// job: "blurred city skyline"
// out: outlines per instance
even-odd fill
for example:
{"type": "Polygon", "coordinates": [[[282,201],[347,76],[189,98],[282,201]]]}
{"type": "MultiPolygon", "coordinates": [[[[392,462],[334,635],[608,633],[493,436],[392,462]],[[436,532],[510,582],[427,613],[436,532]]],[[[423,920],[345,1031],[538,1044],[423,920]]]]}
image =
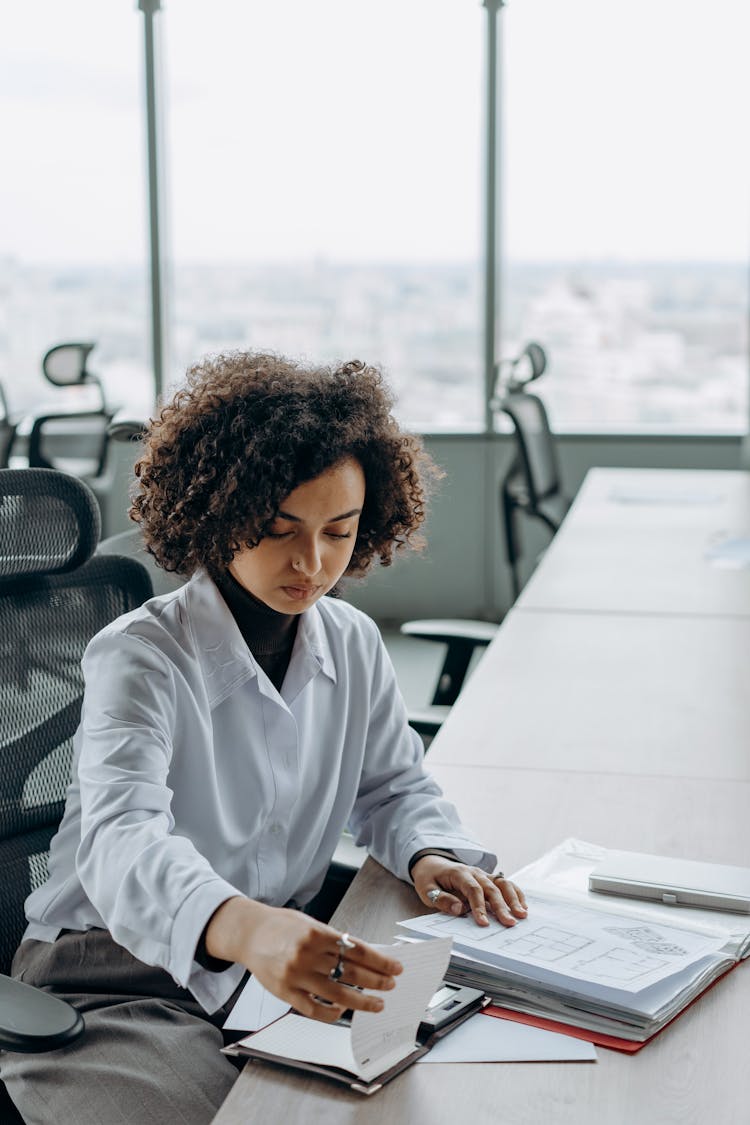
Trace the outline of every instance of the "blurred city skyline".
{"type": "MultiPolygon", "coordinates": [[[[548,351],[549,370],[535,387],[547,402],[553,426],[561,431],[695,432],[740,433],[746,430],[748,410],[747,272],[744,266],[715,263],[581,263],[509,264],[505,274],[502,356],[511,357],[533,338],[548,351]]],[[[397,412],[405,423],[421,430],[481,430],[483,423],[481,270],[475,265],[343,264],[320,262],[259,267],[218,265],[176,269],[170,292],[168,383],[178,384],[188,366],[207,354],[234,348],[268,350],[315,362],[335,362],[356,356],[382,366],[397,395],[397,412]]],[[[42,380],[40,365],[43,351],[62,340],[89,339],[98,345],[90,360],[91,370],[102,377],[111,402],[145,418],[153,408],[146,279],[141,268],[23,266],[0,258],[0,378],[15,413],[61,402],[60,394],[42,380]]],[[[73,405],[83,405],[86,390],[66,395],[73,405]]]]}

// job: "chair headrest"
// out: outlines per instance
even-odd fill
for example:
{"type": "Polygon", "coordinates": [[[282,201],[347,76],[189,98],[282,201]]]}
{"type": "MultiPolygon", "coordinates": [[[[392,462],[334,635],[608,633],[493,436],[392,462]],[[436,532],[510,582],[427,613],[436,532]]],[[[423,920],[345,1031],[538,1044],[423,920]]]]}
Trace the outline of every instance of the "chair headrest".
{"type": "Polygon", "coordinates": [[[91,557],[99,540],[101,524],[98,503],[91,489],[82,480],[55,470],[38,468],[0,469],[0,580],[24,576],[60,574],[77,569],[91,557]]]}

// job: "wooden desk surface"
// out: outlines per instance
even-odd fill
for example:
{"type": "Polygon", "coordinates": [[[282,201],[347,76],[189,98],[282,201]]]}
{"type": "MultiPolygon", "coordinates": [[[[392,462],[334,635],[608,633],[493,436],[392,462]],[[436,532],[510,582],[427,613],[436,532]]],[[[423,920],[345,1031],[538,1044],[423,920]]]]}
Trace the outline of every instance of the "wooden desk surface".
{"type": "Polygon", "coordinates": [[[726,535],[750,539],[750,472],[594,469],[590,471],[568,515],[518,599],[517,608],[599,612],[604,611],[700,615],[750,616],[750,567],[729,569],[716,565],[706,555],[726,535]]]}

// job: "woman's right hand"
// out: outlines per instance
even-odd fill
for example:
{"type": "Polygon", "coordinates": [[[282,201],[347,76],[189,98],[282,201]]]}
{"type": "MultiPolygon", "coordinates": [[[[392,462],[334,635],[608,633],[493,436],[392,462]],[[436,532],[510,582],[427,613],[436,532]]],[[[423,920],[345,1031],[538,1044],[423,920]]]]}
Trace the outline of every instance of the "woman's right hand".
{"type": "Polygon", "coordinates": [[[213,915],[206,930],[206,949],[212,956],[243,963],[266,989],[305,1015],[329,1023],[334,1022],[347,1009],[380,1011],[384,1001],[357,990],[361,988],[387,991],[395,986],[394,977],[402,971],[402,965],[356,937],[354,948],[344,950],[337,944],[341,936],[338,931],[299,911],[269,906],[238,896],[222,904],[213,915]],[[343,972],[337,981],[330,977],[341,956],[343,972]]]}

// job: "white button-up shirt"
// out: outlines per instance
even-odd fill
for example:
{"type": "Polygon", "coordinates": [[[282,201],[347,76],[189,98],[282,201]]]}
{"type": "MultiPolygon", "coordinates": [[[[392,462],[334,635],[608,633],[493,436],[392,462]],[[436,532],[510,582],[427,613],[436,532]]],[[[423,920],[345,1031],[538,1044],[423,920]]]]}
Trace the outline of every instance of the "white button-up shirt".
{"type": "Polygon", "coordinates": [[[240,964],[214,974],[194,961],[197,942],[214,909],[238,893],[272,905],[308,902],[318,890],[345,825],[382,865],[405,880],[410,858],[423,847],[451,848],[464,861],[490,869],[496,860],[469,834],[424,768],[421,741],[410,728],[387,653],[373,621],[347,603],[325,597],[301,616],[289,665],[280,693],[252,657],[222,596],[206,573],[199,573],[180,589],[152,600],[108,626],[90,642],[83,661],[86,688],[64,818],[52,845],[48,881],[27,899],[27,937],[53,941],[62,929],[108,928],[115,940],[144,962],[163,967],[210,1012],[228,1000],[245,970],[240,964]]]}

